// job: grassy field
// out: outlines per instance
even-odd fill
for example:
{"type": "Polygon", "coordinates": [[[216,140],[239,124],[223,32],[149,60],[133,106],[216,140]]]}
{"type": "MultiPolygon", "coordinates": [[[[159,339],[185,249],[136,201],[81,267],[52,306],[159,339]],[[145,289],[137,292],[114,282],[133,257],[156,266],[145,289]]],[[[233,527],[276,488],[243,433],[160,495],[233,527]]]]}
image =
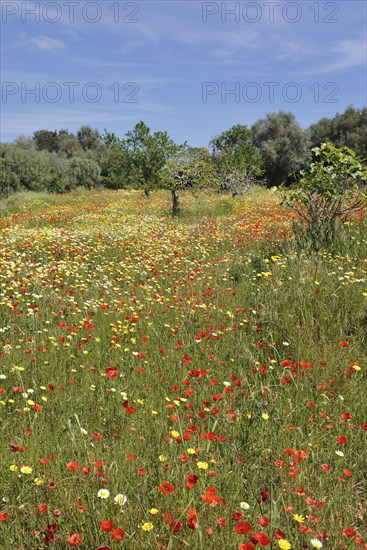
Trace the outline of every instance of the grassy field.
{"type": "Polygon", "coordinates": [[[76,546],[86,550],[129,549],[291,549],[315,548],[338,549],[367,548],[367,376],[367,230],[363,219],[350,220],[338,251],[306,255],[297,253],[291,237],[292,213],[282,208],[275,194],[259,190],[237,201],[224,196],[182,195],[183,216],[171,219],[169,194],[155,193],[148,202],[139,192],[102,192],[65,195],[16,195],[0,206],[0,389],[1,440],[0,481],[0,550],[64,549],[76,546]]]}

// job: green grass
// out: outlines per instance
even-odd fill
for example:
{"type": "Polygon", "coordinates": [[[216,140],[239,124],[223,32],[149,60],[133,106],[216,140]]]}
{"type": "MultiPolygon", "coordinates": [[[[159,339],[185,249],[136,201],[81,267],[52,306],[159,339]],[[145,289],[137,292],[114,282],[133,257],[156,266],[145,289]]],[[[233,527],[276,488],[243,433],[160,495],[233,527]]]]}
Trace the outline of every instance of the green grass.
{"type": "Polygon", "coordinates": [[[7,204],[0,231],[0,403],[1,424],[0,509],[10,517],[0,523],[0,549],[70,548],[69,536],[80,532],[82,548],[177,549],[237,549],[257,535],[268,548],[282,548],[277,539],[283,536],[295,549],[312,548],[311,539],[318,539],[326,549],[363,548],[366,542],[367,440],[366,358],[367,354],[367,230],[363,221],[352,221],[338,253],[299,254],[290,235],[290,214],[278,205],[275,196],[265,191],[236,200],[220,197],[182,195],[183,216],[173,220],[169,214],[170,195],[155,193],[149,202],[138,193],[96,192],[57,197],[24,195],[7,204]],[[100,528],[102,520],[109,520],[126,533],[121,543],[100,528]],[[55,543],[44,543],[49,525],[56,525],[55,543]],[[120,492],[129,498],[122,508],[112,500],[120,492]],[[173,485],[172,495],[160,492],[163,481],[173,485]],[[199,476],[192,489],[186,487],[188,475],[199,476]],[[105,501],[96,495],[102,487],[111,493],[105,501]],[[241,521],[251,525],[249,534],[240,534],[241,521]],[[198,521],[188,525],[188,510],[198,521]],[[23,464],[33,469],[29,474],[20,472],[23,464]]]}

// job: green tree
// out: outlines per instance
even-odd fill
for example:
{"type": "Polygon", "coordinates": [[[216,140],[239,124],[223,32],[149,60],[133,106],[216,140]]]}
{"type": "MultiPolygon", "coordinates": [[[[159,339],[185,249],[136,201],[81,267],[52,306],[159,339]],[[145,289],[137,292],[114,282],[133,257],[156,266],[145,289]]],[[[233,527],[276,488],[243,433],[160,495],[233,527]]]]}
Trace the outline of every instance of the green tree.
{"type": "Polygon", "coordinates": [[[367,165],[357,157],[354,151],[346,147],[339,149],[330,143],[325,143],[313,150],[316,160],[312,163],[307,171],[300,171],[300,179],[289,190],[285,190],[283,203],[292,208],[297,214],[298,220],[295,225],[295,232],[299,243],[309,245],[316,250],[331,243],[335,240],[336,230],[340,222],[352,214],[366,207],[367,203],[366,185],[367,181],[367,165]]]}
{"type": "Polygon", "coordinates": [[[23,135],[21,135],[13,141],[12,145],[24,149],[35,149],[36,145],[34,139],[30,137],[23,135]]]}
{"type": "Polygon", "coordinates": [[[19,184],[20,188],[33,191],[41,191],[47,189],[54,178],[52,162],[50,162],[51,156],[49,153],[42,151],[20,149],[19,147],[10,146],[7,151],[6,162],[9,170],[15,174],[19,180],[19,184]]]}
{"type": "Polygon", "coordinates": [[[323,118],[316,123],[311,125],[309,129],[310,131],[311,143],[314,148],[324,142],[330,142],[339,148],[346,146],[354,150],[359,157],[363,158],[367,158],[367,106],[361,109],[357,109],[350,105],[342,114],[337,113],[332,119],[323,118]]]}
{"type": "Polygon", "coordinates": [[[74,157],[69,162],[68,178],[70,190],[80,186],[90,189],[97,186],[101,180],[101,170],[98,164],[90,159],[74,157]]]}
{"type": "Polygon", "coordinates": [[[58,132],[57,143],[57,153],[61,156],[66,158],[79,157],[83,155],[83,150],[79,142],[74,134],[65,129],[63,129],[58,132]]]}
{"type": "Polygon", "coordinates": [[[33,139],[35,143],[36,149],[40,151],[57,152],[58,150],[58,134],[57,130],[53,131],[47,130],[38,130],[33,133],[33,139]]]}
{"type": "Polygon", "coordinates": [[[84,151],[94,151],[98,149],[102,146],[102,142],[100,134],[98,130],[92,128],[88,125],[83,125],[77,132],[77,139],[80,145],[84,151]]]}
{"type": "Polygon", "coordinates": [[[114,134],[105,133],[104,142],[109,149],[115,150],[112,156],[114,163],[113,171],[104,175],[106,181],[113,180],[115,184],[119,180],[124,182],[124,186],[142,189],[148,198],[151,191],[161,186],[161,181],[162,171],[169,160],[175,157],[182,146],[176,145],[173,140],[169,138],[167,132],[157,132],[151,134],[150,129],[144,122],[140,121],[132,130],[127,132],[125,139],[120,139],[114,134]],[[116,170],[117,167],[121,169],[120,174],[116,170]],[[116,149],[120,149],[122,153],[118,153],[116,149]]]}
{"type": "Polygon", "coordinates": [[[0,144],[0,196],[8,196],[13,193],[18,191],[20,188],[20,179],[18,175],[14,170],[13,164],[10,157],[9,152],[10,145],[0,144]]]}
{"type": "Polygon", "coordinates": [[[264,174],[263,162],[257,150],[252,142],[252,131],[245,125],[238,124],[212,139],[209,145],[211,149],[217,168],[219,178],[221,182],[221,190],[229,191],[235,196],[243,193],[256,183],[260,182],[260,177],[264,174]]]}
{"type": "Polygon", "coordinates": [[[175,216],[179,214],[181,209],[180,207],[179,192],[183,190],[195,190],[209,188],[218,189],[220,184],[217,175],[217,169],[209,152],[206,148],[193,148],[185,147],[180,150],[174,159],[169,160],[164,171],[162,179],[163,183],[163,187],[171,191],[172,203],[172,215],[175,216]]]}
{"type": "Polygon", "coordinates": [[[269,186],[277,186],[285,181],[293,174],[306,167],[311,159],[310,142],[308,131],[301,128],[296,121],[294,115],[290,112],[279,111],[281,112],[267,114],[265,118],[259,120],[252,126],[253,136],[253,143],[257,148],[264,163],[266,178],[269,186]]]}
{"type": "Polygon", "coordinates": [[[123,149],[115,143],[114,145],[106,146],[106,150],[101,162],[101,172],[102,184],[109,188],[116,189],[125,189],[131,186],[131,172],[132,168],[130,156],[127,151],[123,149]]]}

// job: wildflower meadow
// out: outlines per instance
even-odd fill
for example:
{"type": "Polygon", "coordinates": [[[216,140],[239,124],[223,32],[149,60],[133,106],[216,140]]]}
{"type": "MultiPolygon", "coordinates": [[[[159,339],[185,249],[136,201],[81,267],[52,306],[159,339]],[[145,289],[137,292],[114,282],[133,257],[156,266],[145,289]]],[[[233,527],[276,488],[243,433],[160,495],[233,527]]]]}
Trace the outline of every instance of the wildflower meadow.
{"type": "Polygon", "coordinates": [[[1,428],[0,493],[0,550],[66,549],[76,547],[86,550],[157,549],[174,550],[333,549],[367,549],[367,378],[367,231],[363,211],[343,223],[343,238],[336,248],[303,253],[295,247],[291,227],[296,213],[282,205],[276,192],[254,189],[242,197],[234,198],[214,193],[181,194],[182,215],[171,217],[169,192],[153,192],[148,201],[140,191],[84,191],[58,196],[45,193],[15,195],[4,201],[0,219],[0,402],[1,428]]]}

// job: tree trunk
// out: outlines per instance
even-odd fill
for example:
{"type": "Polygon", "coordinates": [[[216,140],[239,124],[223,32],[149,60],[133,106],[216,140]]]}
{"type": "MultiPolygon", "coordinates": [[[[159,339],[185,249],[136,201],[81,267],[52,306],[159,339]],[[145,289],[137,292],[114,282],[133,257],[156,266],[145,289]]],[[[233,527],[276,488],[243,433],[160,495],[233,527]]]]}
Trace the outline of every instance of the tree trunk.
{"type": "Polygon", "coordinates": [[[180,212],[180,208],[178,191],[174,189],[173,191],[172,189],[172,214],[173,216],[177,216],[180,212]]]}

